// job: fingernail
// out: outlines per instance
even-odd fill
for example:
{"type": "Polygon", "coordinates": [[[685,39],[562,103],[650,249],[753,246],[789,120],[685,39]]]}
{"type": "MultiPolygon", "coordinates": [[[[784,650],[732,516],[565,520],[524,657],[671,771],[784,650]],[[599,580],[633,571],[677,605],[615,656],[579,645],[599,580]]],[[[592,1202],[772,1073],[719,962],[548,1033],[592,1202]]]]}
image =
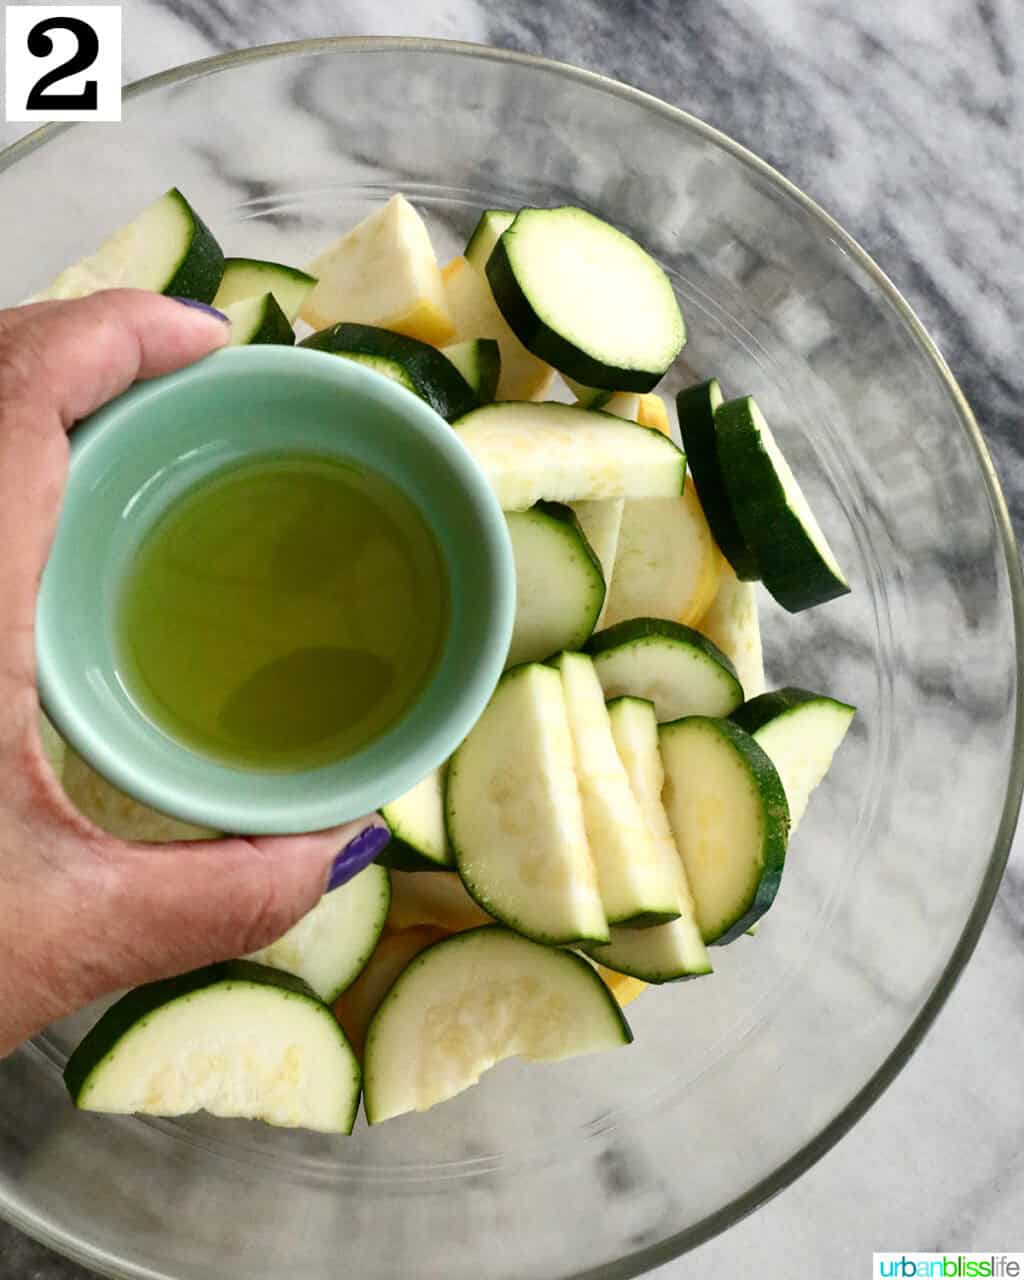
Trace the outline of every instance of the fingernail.
{"type": "Polygon", "coordinates": [[[225,323],[230,323],[229,317],[219,310],[208,304],[194,299],[172,296],[172,300],[177,301],[183,305],[193,308],[216,318],[225,323]]]}
{"type": "Polygon", "coordinates": [[[330,892],[344,885],[352,879],[378,856],[390,841],[390,832],[386,826],[376,825],[367,828],[347,844],[335,858],[331,867],[325,892],[330,892]]]}

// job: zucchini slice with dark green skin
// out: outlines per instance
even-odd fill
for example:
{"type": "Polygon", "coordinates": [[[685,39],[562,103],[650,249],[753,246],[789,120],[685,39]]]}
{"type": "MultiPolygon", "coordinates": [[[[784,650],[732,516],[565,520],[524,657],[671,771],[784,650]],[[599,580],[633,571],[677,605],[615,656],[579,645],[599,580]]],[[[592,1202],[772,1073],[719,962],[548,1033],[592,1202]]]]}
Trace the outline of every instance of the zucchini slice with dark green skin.
{"type": "Polygon", "coordinates": [[[504,673],[486,710],[450,760],[446,788],[446,822],[459,874],[468,892],[484,910],[522,935],[553,946],[608,940],[608,928],[586,834],[575,768],[573,741],[559,673],[545,664],[523,664],[504,673]]]}
{"type": "Polygon", "coordinates": [[[516,215],[513,211],[491,209],[483,211],[464,249],[464,256],[477,269],[483,271],[497,241],[515,219],[516,215]]]}
{"type": "Polygon", "coordinates": [[[479,402],[462,374],[438,349],[411,337],[373,326],[349,322],[341,322],[307,337],[299,345],[367,362],[373,368],[375,362],[386,361],[402,370],[407,385],[446,420],[452,421],[478,407],[479,402]]]}
{"type": "Polygon", "coordinates": [[[137,988],[121,998],[101,1018],[71,1055],[64,1073],[66,1086],[78,1108],[117,1114],[184,1115],[203,1109],[215,1115],[260,1119],[269,1124],[335,1133],[351,1133],[359,1098],[361,1075],[358,1061],[331,1012],[304,982],[281,971],[245,961],[231,961],[137,988]]]}
{"type": "Polygon", "coordinates": [[[249,961],[288,973],[303,980],[324,1003],[331,1004],[355,981],[370,959],[385,926],[391,902],[391,884],[386,866],[370,864],[341,886],[323,895],[317,904],[282,936],[266,947],[245,957],[249,961]]]}
{"type": "Polygon", "coordinates": [[[581,648],[593,632],[605,600],[605,584],[601,565],[586,538],[572,509],[559,503],[540,502],[526,511],[506,514],[516,567],[516,617],[507,663],[510,667],[523,662],[542,661],[554,653],[581,648]]]}
{"type": "Polygon", "coordinates": [[[724,400],[717,378],[685,389],[677,393],[676,402],[681,437],[700,502],[716,543],[729,562],[738,578],[742,580],[756,580],[760,576],[757,562],[741,533],[723,477],[717,449],[715,422],[715,413],[724,400]]]}
{"type": "Polygon", "coordinates": [[[633,1037],[619,1006],[591,964],[573,952],[539,945],[496,925],[461,932],[422,949],[400,975],[377,1009],[367,1031],[365,1048],[366,1114],[371,1125],[413,1110],[423,1110],[452,1097],[479,1081],[480,1075],[499,1061],[516,1055],[535,1061],[551,1061],[623,1046],[633,1037]]]}
{"type": "Polygon", "coordinates": [[[715,427],[719,460],[725,484],[743,538],[757,561],[761,579],[774,598],[790,612],[798,612],[849,593],[850,587],[814,515],[753,397],[749,396],[722,404],[715,412],[715,427]]]}
{"type": "Polygon", "coordinates": [[[598,499],[676,497],[683,493],[686,470],[685,455],[663,434],[603,412],[594,412],[560,403],[500,401],[480,408],[454,423],[455,428],[485,473],[504,511],[522,511],[542,500],[570,503],[598,499]]]}
{"type": "Polygon", "coordinates": [[[727,719],[693,716],[660,726],[659,739],[665,775],[664,802],[693,896],[697,923],[706,944],[726,944],[743,935],[770,908],[778,890],[785,861],[789,827],[789,813],[784,787],[769,756],[750,735],[727,719]]]}
{"type": "Polygon", "coordinates": [[[855,716],[855,707],[829,697],[795,687],[787,687],[754,697],[731,714],[732,721],[751,734],[772,760],[782,780],[790,809],[791,833],[795,831],[806,810],[811,794],[823,779],[855,716]]]}
{"type": "Polygon", "coordinates": [[[618,229],[582,209],[567,206],[553,209],[523,209],[498,240],[487,262],[486,272],[495,300],[510,327],[527,349],[571,378],[589,388],[641,392],[651,391],[675,360],[685,340],[685,327],[672,286],[665,272],[643,248],[618,229]]]}
{"type": "Polygon", "coordinates": [[[690,715],[727,716],[743,702],[743,691],[731,661],[706,637],[692,628],[662,618],[638,618],[620,622],[593,635],[585,648],[592,657],[608,701],[625,695],[653,702],[659,723],[690,715]]]}
{"type": "Polygon", "coordinates": [[[29,300],[79,298],[103,289],[118,287],[138,288],[211,304],[223,276],[225,259],[217,240],[179,189],[173,187],[147,207],[133,221],[113,234],[95,253],[65,269],[48,287],[29,300]]]}
{"type": "Polygon", "coordinates": [[[494,401],[501,373],[500,351],[497,341],[489,338],[476,338],[442,348],[442,352],[462,375],[481,405],[494,401]]]}
{"type": "Polygon", "coordinates": [[[444,767],[430,774],[403,796],[380,809],[380,813],[391,832],[391,841],[377,860],[383,865],[400,871],[453,870],[455,862],[446,831],[444,809],[444,767]]]}
{"type": "Polygon", "coordinates": [[[263,344],[294,345],[295,335],[291,324],[272,293],[268,292],[261,297],[246,299],[223,307],[223,313],[229,318],[232,328],[230,345],[234,346],[263,344]]]}
{"type": "Polygon", "coordinates": [[[272,293],[290,323],[294,322],[305,300],[317,283],[316,277],[287,265],[255,259],[230,257],[225,259],[224,273],[212,305],[222,310],[231,305],[272,293]]]}

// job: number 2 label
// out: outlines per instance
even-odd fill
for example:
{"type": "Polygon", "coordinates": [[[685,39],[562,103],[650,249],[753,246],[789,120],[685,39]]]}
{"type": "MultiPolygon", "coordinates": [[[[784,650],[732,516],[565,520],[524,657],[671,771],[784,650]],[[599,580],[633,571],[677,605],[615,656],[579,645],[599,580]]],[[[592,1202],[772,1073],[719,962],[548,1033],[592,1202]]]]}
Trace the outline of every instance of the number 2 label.
{"type": "Polygon", "coordinates": [[[121,6],[104,5],[10,5],[6,7],[6,119],[13,122],[82,121],[116,121],[121,119],[121,6]]]}

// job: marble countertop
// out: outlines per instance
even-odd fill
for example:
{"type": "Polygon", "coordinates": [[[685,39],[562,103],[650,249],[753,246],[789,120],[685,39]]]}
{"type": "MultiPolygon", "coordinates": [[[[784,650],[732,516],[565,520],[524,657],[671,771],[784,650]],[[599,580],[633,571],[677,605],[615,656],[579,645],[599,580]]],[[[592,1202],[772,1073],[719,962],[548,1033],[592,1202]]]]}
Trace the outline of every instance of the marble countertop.
{"type": "MultiPolygon", "coordinates": [[[[232,0],[125,0],[126,77],[131,79],[208,54],[246,45],[325,34],[406,34],[457,38],[539,53],[605,72],[684,107],[751,147],[824,205],[872,253],[913,305],[945,354],[979,418],[999,471],[1019,535],[1024,529],[1024,457],[1019,433],[1024,387],[1019,341],[1024,328],[1024,252],[1019,232],[1024,186],[1021,155],[1024,36],[1017,0],[906,0],[849,5],[833,0],[566,0],[514,0],[497,7],[471,0],[344,0],[292,0],[287,7],[232,0]]],[[[1011,1250],[1024,1248],[1024,1092],[989,1091],[985,1084],[992,1059],[1024,1061],[1024,842],[1019,834],[1005,881],[973,960],[924,1044],[883,1098],[842,1142],[796,1184],[729,1232],[655,1274],[659,1277],[789,1277],[797,1259],[804,1275],[867,1276],[873,1250],[1011,1250]]],[[[0,1277],[75,1280],[84,1272],[0,1224],[0,1277]]],[[[16,126],[0,126],[0,142],[17,137],[16,126]]]]}

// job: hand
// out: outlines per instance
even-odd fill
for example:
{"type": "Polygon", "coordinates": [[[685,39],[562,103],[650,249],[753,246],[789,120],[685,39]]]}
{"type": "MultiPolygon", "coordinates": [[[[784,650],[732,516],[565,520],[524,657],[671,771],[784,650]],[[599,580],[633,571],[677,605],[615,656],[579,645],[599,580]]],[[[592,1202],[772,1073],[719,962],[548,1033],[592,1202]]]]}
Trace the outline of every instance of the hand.
{"type": "Polygon", "coordinates": [[[43,302],[0,313],[0,708],[0,1057],[52,1021],[106,993],[251,952],[273,941],[314,906],[323,893],[361,869],[388,841],[378,817],[312,835],[159,845],[126,843],[109,836],[78,813],[66,798],[43,755],[38,732],[39,709],[35,684],[34,614],[37,589],[57,522],[68,459],[67,433],[75,423],[138,380],[171,372],[226,344],[230,329],[219,313],[140,291],[118,290],[71,302],[43,302]]]}

